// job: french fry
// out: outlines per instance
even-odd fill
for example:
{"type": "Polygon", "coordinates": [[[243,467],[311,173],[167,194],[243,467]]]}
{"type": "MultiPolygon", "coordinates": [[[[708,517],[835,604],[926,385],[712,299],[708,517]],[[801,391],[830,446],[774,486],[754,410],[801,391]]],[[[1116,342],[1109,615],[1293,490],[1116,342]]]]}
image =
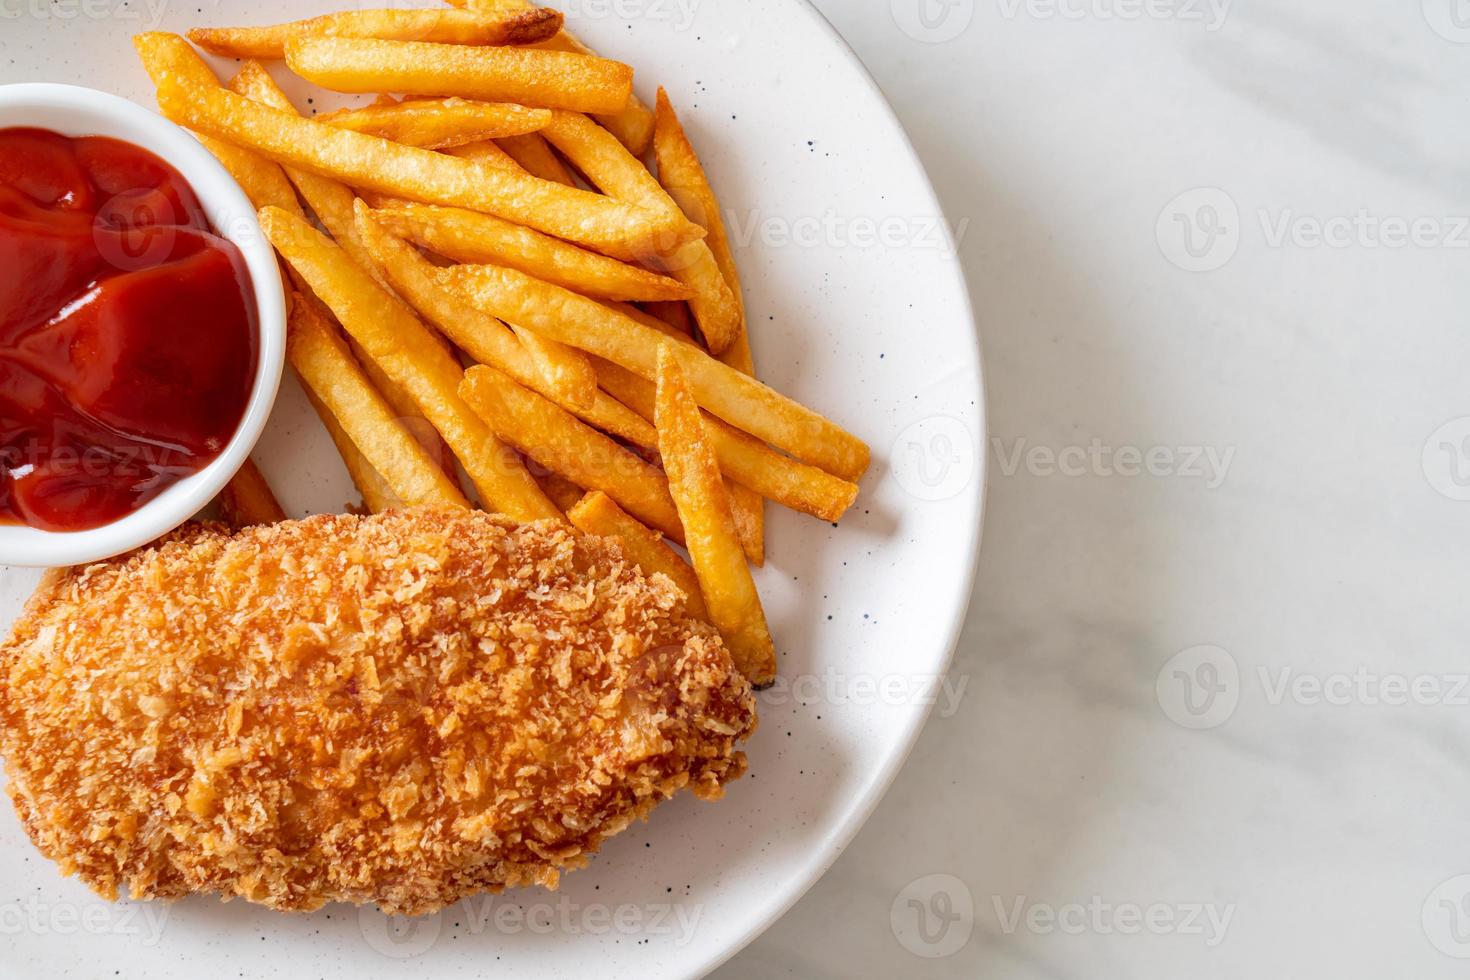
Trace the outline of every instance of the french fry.
{"type": "Polygon", "coordinates": [[[661,453],[668,475],[670,489],[686,533],[687,545],[713,625],[720,631],[739,669],[756,688],[770,687],[776,676],[776,654],[770,630],[733,521],[726,486],[704,430],[704,422],[681,368],[675,342],[663,342],[657,356],[657,426],[661,453]]]}
{"type": "Polygon", "coordinates": [[[597,388],[595,371],[584,353],[511,323],[507,324],[536,362],[539,371],[553,390],[557,391],[560,399],[581,408],[591,407],[597,388]]]}
{"type": "MultiPolygon", "coordinates": [[[[334,180],[294,168],[286,168],[285,172],[325,228],[361,267],[375,274],[373,262],[358,237],[353,210],[354,195],[351,190],[334,180]]],[[[413,398],[399,385],[361,348],[353,349],[361,368],[431,457],[449,476],[452,482],[456,480],[452,454],[437,431],[423,418],[413,398]]],[[[245,62],[230,84],[231,91],[271,107],[293,113],[297,110],[266,70],[257,61],[245,62]]],[[[364,489],[364,500],[370,493],[364,489]]]]}
{"type": "MultiPolygon", "coordinates": [[[[528,354],[555,399],[580,410],[592,407],[596,399],[597,385],[595,373],[585,353],[509,324],[518,341],[528,354]]],[[[364,204],[359,204],[354,234],[362,241],[374,236],[382,238],[386,232],[375,216],[364,204]]],[[[386,253],[392,249],[387,242],[379,242],[378,253],[386,253]]],[[[376,252],[371,261],[375,267],[382,267],[376,252]]]]}
{"type": "MultiPolygon", "coordinates": [[[[650,380],[656,379],[658,351],[666,338],[661,333],[599,303],[513,270],[483,264],[438,270],[439,281],[489,313],[608,360],[650,380]]],[[[698,350],[692,344],[670,344],[701,406],[738,428],[846,480],[855,481],[866,471],[870,458],[868,446],[827,419],[698,350]]]]}
{"type": "Polygon", "coordinates": [[[196,29],[188,32],[188,38],[212,54],[243,59],[278,59],[283,57],[286,42],[293,37],[315,36],[434,42],[467,45],[525,45],[551,39],[559,30],[564,19],[558,11],[539,9],[495,15],[458,10],[402,9],[345,11],[295,22],[261,27],[196,29]]]}
{"type": "Polygon", "coordinates": [[[511,171],[340,129],[265,106],[224,90],[189,85],[168,76],[158,88],[159,105],[166,116],[176,123],[262,154],[278,162],[361,187],[408,199],[485,211],[525,223],[545,232],[624,259],[643,254],[666,235],[700,237],[704,232],[683,218],[651,213],[604,197],[511,171]]]}
{"type": "Polygon", "coordinates": [[[267,208],[260,213],[261,225],[270,241],[386,373],[413,395],[425,417],[438,429],[470,476],[485,505],[520,521],[563,517],[542,492],[513,451],[503,445],[458,397],[457,390],[462,370],[425,327],[333,242],[302,220],[279,209],[267,208]]]}
{"type": "MultiPolygon", "coordinates": [[[[723,473],[741,489],[746,489],[789,508],[831,522],[839,520],[855,501],[859,491],[858,486],[774,451],[757,439],[706,413],[705,417],[706,435],[715,452],[723,473]]],[[[605,390],[645,419],[655,419],[656,402],[655,385],[619,366],[600,359],[595,361],[599,382],[605,390]]]]}
{"type": "Polygon", "coordinates": [[[519,165],[493,139],[484,141],[468,143],[463,145],[447,148],[446,152],[463,159],[494,166],[502,169],[519,170],[519,165]]]}
{"type": "Polygon", "coordinates": [[[430,149],[442,149],[534,132],[544,127],[550,120],[549,110],[527,108],[514,104],[481,102],[456,98],[417,100],[388,105],[342,110],[317,117],[318,121],[341,128],[376,136],[402,144],[430,149]]]}
{"type": "Polygon", "coordinates": [[[483,263],[503,265],[585,295],[627,301],[677,299],[689,296],[689,289],[673,279],[586,250],[502,219],[472,211],[406,202],[383,202],[374,215],[386,228],[456,262],[478,264],[483,263]]]}
{"type": "MultiPolygon", "coordinates": [[[[610,197],[663,214],[684,218],[683,212],[643,164],[612,135],[583,114],[559,111],[541,133],[597,187],[610,197]]],[[[670,274],[691,288],[689,305],[712,354],[721,354],[737,341],[742,329],[742,311],[711,250],[703,240],[679,243],[671,241],[657,249],[661,262],[670,274]]]]}
{"type": "MultiPolygon", "coordinates": [[[[364,268],[371,270],[372,264],[357,235],[353,211],[354,194],[351,189],[336,180],[288,165],[283,171],[321,223],[338,243],[364,268]]],[[[299,116],[295,107],[262,65],[255,61],[247,61],[228,85],[231,91],[268,107],[299,116]]]]}
{"type": "Polygon", "coordinates": [[[286,520],[286,514],[253,459],[247,459],[244,465],[225,487],[219,498],[222,513],[227,523],[237,529],[258,525],[279,523],[286,520]]]}
{"type": "Polygon", "coordinates": [[[497,368],[520,383],[541,393],[596,427],[636,445],[652,448],[657,444],[652,426],[641,416],[595,387],[591,406],[580,406],[562,399],[562,394],[551,388],[536,363],[505,324],[465,301],[459,294],[444,288],[437,278],[438,270],[405,242],[386,232],[374,220],[364,224],[364,239],[380,272],[387,277],[398,294],[454,343],[478,361],[497,368]]]}
{"type": "MultiPolygon", "coordinates": [[[[708,245],[730,289],[740,313],[740,335],[719,357],[723,362],[748,375],[755,375],[741,281],[718,199],[703,167],[664,89],[660,87],[657,94],[654,148],[660,183],[688,218],[706,229],[708,245]]],[[[764,507],[762,499],[746,487],[735,485],[731,493],[736,524],[748,557],[757,566],[763,565],[765,556],[764,507]]]]}
{"type": "Polygon", "coordinates": [[[632,89],[633,70],[623,63],[579,54],[511,47],[479,47],[421,42],[301,36],[287,40],[284,51],[287,64],[300,76],[331,90],[350,93],[399,92],[413,95],[454,96],[546,108],[591,112],[613,111],[625,104],[632,89]]]}
{"type": "Polygon", "coordinates": [[[683,533],[664,475],[656,468],[577,419],[563,409],[492,368],[479,365],[469,370],[459,388],[460,396],[494,432],[541,465],[584,487],[603,491],[638,518],[682,543],[683,533]]]}
{"type": "Polygon", "coordinates": [[[203,61],[183,37],[173,33],[153,31],[134,35],[133,44],[147,73],[156,87],[171,79],[187,84],[219,87],[219,81],[212,69],[203,61]]]}
{"type": "Polygon", "coordinates": [[[665,543],[662,535],[648,528],[620,508],[610,497],[598,490],[584,496],[567,510],[568,519],[584,533],[618,539],[630,559],[648,576],[663,574],[669,577],[685,595],[687,612],[697,619],[709,621],[708,613],[695,570],[665,543]]]}
{"type": "MultiPolygon", "coordinates": [[[[342,339],[309,298],[299,295],[293,304],[288,345],[289,360],[305,386],[319,404],[324,419],[330,415],[397,499],[409,504],[467,508],[469,502],[402,423],[399,416],[368,379],[342,339]]],[[[353,474],[366,503],[375,510],[371,484],[366,486],[353,474]]]]}
{"type": "Polygon", "coordinates": [[[741,281],[719,202],[705,171],[674,110],[665,90],[661,86],[658,95],[654,148],[659,182],[688,218],[708,231],[707,242],[738,303],[743,307],[741,281]]]}
{"type": "MultiPolygon", "coordinates": [[[[621,140],[635,156],[642,157],[648,149],[654,134],[654,113],[634,94],[630,94],[627,104],[615,114],[598,115],[598,121],[621,140]]],[[[554,37],[537,45],[545,49],[591,55],[596,54],[569,31],[564,29],[554,37]]],[[[488,13],[537,9],[527,0],[468,0],[468,7],[488,13]]],[[[466,7],[466,0],[448,0],[453,6],[466,7]]]]}
{"type": "Polygon", "coordinates": [[[698,346],[690,331],[679,329],[667,321],[631,304],[615,301],[603,301],[603,306],[667,337],[687,344],[698,346]]]}
{"type": "Polygon", "coordinates": [[[547,495],[563,512],[567,512],[585,497],[585,491],[558,473],[548,471],[535,474],[539,485],[547,495]]]}
{"type": "Polygon", "coordinates": [[[542,137],[536,133],[522,136],[507,137],[498,141],[499,147],[527,172],[543,179],[573,187],[577,186],[575,177],[542,137]]]}
{"type": "Polygon", "coordinates": [[[396,415],[401,425],[417,440],[431,460],[448,476],[451,482],[457,481],[453,455],[438,433],[424,416],[411,394],[401,385],[394,381],[356,340],[349,337],[348,344],[363,373],[396,415]]]}
{"type": "MultiPolygon", "coordinates": [[[[200,141],[223,165],[245,192],[257,209],[269,205],[300,213],[301,206],[287,177],[277,164],[249,150],[205,136],[197,136],[200,141]]],[[[156,86],[171,75],[191,84],[218,88],[219,79],[180,35],[159,32],[148,32],[134,36],[134,44],[146,70],[156,86]]]]}
{"type": "Polygon", "coordinates": [[[309,401],[313,406],[337,449],[352,481],[361,495],[363,507],[370,513],[380,513],[403,504],[380,473],[373,468],[336,419],[311,389],[307,388],[305,392],[309,401]]]}
{"type": "Polygon", "coordinates": [[[687,338],[692,338],[695,324],[687,304],[679,302],[648,302],[643,305],[648,314],[664,322],[680,335],[687,338]]]}
{"type": "Polygon", "coordinates": [[[748,560],[756,567],[764,567],[766,558],[765,537],[765,500],[758,493],[733,481],[727,481],[727,488],[730,495],[733,517],[738,535],[748,560]]]}

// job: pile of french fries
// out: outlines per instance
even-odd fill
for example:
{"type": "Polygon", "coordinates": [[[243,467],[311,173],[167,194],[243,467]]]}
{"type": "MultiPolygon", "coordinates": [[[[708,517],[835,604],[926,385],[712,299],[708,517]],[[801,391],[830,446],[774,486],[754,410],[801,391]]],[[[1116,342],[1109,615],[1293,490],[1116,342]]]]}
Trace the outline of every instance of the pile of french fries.
{"type": "MultiPolygon", "coordinates": [[[[870,453],[860,439],[756,380],[738,271],[714,191],[664,91],[652,109],[634,96],[630,66],[599,57],[564,30],[562,14],[518,0],[467,0],[453,9],[357,10],[277,26],[197,30],[189,38],[206,51],[242,63],[227,85],[180,35],[148,33],[134,39],[164,115],[195,133],[246,190],[291,282],[289,358],[371,512],[399,506],[483,507],[518,520],[568,521],[586,533],[616,538],[645,574],[666,574],[686,595],[687,610],[718,628],[744,674],[759,688],[775,680],[776,652],[749,566],[765,562],[765,500],[835,523],[854,502],[870,453]],[[323,89],[377,95],[371,105],[305,119],[260,62],[274,59],[323,89]]],[[[252,465],[226,491],[225,512],[241,524],[281,520],[281,510],[252,465]]]]}

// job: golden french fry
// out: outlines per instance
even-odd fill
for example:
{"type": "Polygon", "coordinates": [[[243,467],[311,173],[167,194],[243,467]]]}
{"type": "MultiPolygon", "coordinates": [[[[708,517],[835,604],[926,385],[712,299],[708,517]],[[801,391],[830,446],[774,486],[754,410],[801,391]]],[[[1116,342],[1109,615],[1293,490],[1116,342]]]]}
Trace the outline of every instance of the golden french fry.
{"type": "Polygon", "coordinates": [[[549,111],[505,103],[492,103],[454,98],[416,100],[396,104],[344,110],[316,117],[318,121],[341,128],[376,136],[407,145],[430,149],[445,149],[488,140],[534,132],[544,127],[550,119],[549,111]]]}
{"type": "MultiPolygon", "coordinates": [[[[653,138],[654,128],[654,113],[634,94],[630,94],[627,104],[617,113],[597,115],[598,121],[621,140],[635,156],[642,157],[646,152],[653,138]]],[[[452,5],[492,13],[538,9],[527,0],[448,0],[452,5]]],[[[569,31],[563,29],[551,39],[538,43],[538,47],[550,50],[571,52],[595,56],[594,52],[569,31]]]]}
{"type": "Polygon", "coordinates": [[[537,481],[549,498],[564,512],[568,511],[582,500],[585,493],[582,489],[558,473],[548,471],[536,474],[537,481]]]}
{"type": "Polygon", "coordinates": [[[456,262],[497,264],[516,269],[584,295],[630,301],[683,298],[690,290],[675,280],[581,248],[502,219],[472,211],[406,202],[382,202],[374,217],[386,228],[456,262]]]}
{"type": "MultiPolygon", "coordinates": [[[[774,451],[759,440],[706,413],[705,417],[706,435],[715,452],[723,473],[741,489],[748,489],[759,496],[826,521],[838,521],[854,502],[859,492],[858,486],[774,451]]],[[[594,362],[600,386],[645,419],[654,420],[656,407],[655,386],[632,372],[599,358],[594,362]]]]}
{"type": "MultiPolygon", "coordinates": [[[[722,361],[746,374],[755,375],[740,277],[718,199],[703,167],[664,90],[661,86],[658,91],[653,142],[660,183],[690,219],[708,231],[706,240],[740,311],[740,330],[738,338],[719,356],[722,361]]],[[[738,530],[750,560],[759,567],[765,558],[764,503],[758,494],[738,484],[732,487],[732,503],[738,530]]]]}
{"type": "Polygon", "coordinates": [[[459,389],[460,396],[500,436],[540,464],[581,486],[603,491],[636,516],[676,540],[683,541],[682,528],[662,472],[579,420],[563,409],[487,365],[469,369],[459,389]]]}
{"type": "Polygon", "coordinates": [[[657,432],[670,489],[686,533],[687,545],[713,625],[719,630],[743,674],[756,688],[770,687],[776,676],[775,648],[760,600],[735,528],[726,486],[706,435],[702,416],[681,369],[675,343],[663,342],[657,356],[657,432]]]}
{"type": "Polygon", "coordinates": [[[756,567],[764,567],[766,558],[765,539],[765,500],[757,493],[733,481],[726,481],[732,507],[732,514],[738,535],[748,560],[756,567]]]}
{"type": "Polygon", "coordinates": [[[632,90],[633,69],[623,63],[579,54],[510,47],[482,47],[420,42],[302,36],[287,40],[285,58],[292,71],[317,84],[339,92],[370,93],[384,90],[415,95],[454,96],[546,108],[596,112],[623,106],[632,90]]]}
{"type": "Polygon", "coordinates": [[[559,400],[570,402],[580,408],[587,408],[593,404],[597,387],[595,373],[587,357],[583,352],[549,339],[511,323],[509,327],[536,362],[538,369],[550,387],[559,393],[559,400]]]}
{"type": "Polygon", "coordinates": [[[378,270],[389,280],[393,289],[420,314],[477,361],[496,367],[522,384],[546,396],[594,426],[644,448],[656,446],[656,433],[644,418],[595,387],[593,404],[583,407],[566,400],[549,385],[532,357],[503,323],[439,284],[437,269],[409,245],[387,232],[375,220],[362,221],[363,239],[378,270]]]}
{"type": "Polygon", "coordinates": [[[659,182],[689,219],[708,231],[706,240],[737,301],[743,306],[741,282],[720,205],[704,169],[675,112],[665,90],[661,86],[658,95],[654,148],[659,182]]]}
{"type": "MultiPolygon", "coordinates": [[[[541,133],[595,185],[608,196],[668,216],[684,217],[683,212],[638,158],[634,157],[619,140],[584,115],[559,110],[541,133]]],[[[708,244],[698,241],[660,243],[659,260],[671,275],[692,289],[688,303],[712,354],[721,354],[737,341],[742,330],[742,311],[708,244]]]]}
{"type": "Polygon", "coordinates": [[[438,429],[470,476],[485,505],[518,520],[561,519],[561,514],[541,491],[514,452],[500,442],[457,396],[461,370],[428,329],[340,248],[307,223],[279,209],[267,208],[259,216],[266,236],[379,365],[414,397],[425,417],[438,429]]]}
{"type": "Polygon", "coordinates": [[[647,302],[643,305],[648,314],[664,322],[684,338],[693,338],[695,324],[687,304],[680,302],[647,302]]]}
{"type": "MultiPolygon", "coordinates": [[[[363,268],[376,276],[374,265],[358,237],[353,210],[354,195],[350,189],[334,180],[294,168],[286,168],[286,173],[323,225],[336,241],[363,268]]],[[[363,350],[358,348],[355,352],[363,370],[423,446],[425,450],[447,474],[452,482],[457,480],[451,452],[438,433],[422,417],[412,397],[399,385],[363,350]]],[[[231,91],[265,105],[295,114],[296,110],[289,99],[259,62],[247,61],[230,84],[231,91]]],[[[366,503],[373,492],[355,477],[366,503]]]]}
{"type": "Polygon", "coordinates": [[[419,443],[432,461],[445,472],[452,483],[458,480],[453,454],[430,422],[426,419],[412,395],[401,385],[394,381],[356,340],[348,337],[349,346],[363,373],[396,414],[400,422],[419,443]]]}
{"type": "Polygon", "coordinates": [[[199,140],[222,164],[256,207],[274,206],[296,213],[301,213],[301,205],[291,183],[279,165],[255,153],[206,136],[199,136],[199,140]]]}
{"type": "Polygon", "coordinates": [[[218,87],[220,81],[213,71],[181,36],[172,33],[155,31],[134,34],[133,43],[146,71],[156,87],[171,78],[186,84],[218,87]]]}
{"type": "Polygon", "coordinates": [[[507,154],[494,140],[468,143],[463,145],[447,148],[446,152],[463,159],[494,166],[503,169],[517,170],[521,169],[514,159],[507,154]]]}
{"type": "Polygon", "coordinates": [[[507,137],[498,141],[498,146],[524,170],[540,178],[573,187],[577,186],[575,177],[542,137],[537,133],[521,136],[507,137]]]}
{"type": "MultiPolygon", "coordinates": [[[[543,379],[544,384],[533,386],[539,389],[546,388],[554,399],[579,411],[593,407],[596,401],[597,389],[596,375],[587,356],[580,351],[510,324],[509,327],[543,379]]],[[[386,275],[379,253],[386,257],[389,252],[398,252],[400,264],[418,265],[385,240],[390,234],[365,204],[358,203],[355,233],[361,242],[373,236],[381,240],[372,260],[374,271],[386,275]]]]}
{"type": "Polygon", "coordinates": [[[237,529],[258,525],[278,523],[286,520],[286,515],[260,470],[252,459],[247,459],[244,465],[221,492],[219,501],[225,521],[237,529]]]}
{"type": "Polygon", "coordinates": [[[430,42],[467,45],[523,45],[548,40],[559,31],[564,17],[554,10],[536,9],[498,15],[458,10],[400,9],[346,11],[289,23],[261,27],[196,29],[188,32],[189,39],[213,54],[236,58],[277,59],[283,57],[286,42],[293,37],[318,36],[430,42]]]}
{"type": "Polygon", "coordinates": [[[340,455],[352,481],[361,495],[363,507],[370,513],[379,513],[403,505],[382,475],[373,468],[336,419],[311,389],[306,387],[305,394],[316,411],[340,455]]]}
{"type": "MultiPolygon", "coordinates": [[[[438,270],[439,281],[489,313],[598,356],[651,380],[657,378],[657,357],[664,335],[602,304],[513,270],[483,264],[438,270]]],[[[867,445],[827,419],[685,343],[670,344],[700,404],[716,416],[805,461],[853,482],[865,472],[871,457],[867,445]]]]}
{"type": "Polygon", "coordinates": [[[360,187],[410,199],[495,213],[608,254],[629,258],[645,253],[667,234],[701,236],[704,232],[677,215],[678,227],[668,215],[655,214],[597,195],[511,171],[336,128],[257,103],[227,91],[188,85],[168,76],[158,88],[159,105],[166,116],[181,125],[255,151],[281,163],[360,187]]]}
{"type": "MultiPolygon", "coordinates": [[[[336,180],[288,165],[284,172],[328,233],[364,268],[372,272],[372,263],[357,237],[353,211],[354,194],[351,189],[336,180]]],[[[228,87],[232,92],[274,109],[298,116],[297,110],[259,61],[246,61],[228,87]]]]}
{"type": "Polygon", "coordinates": [[[603,301],[603,306],[669,338],[694,346],[698,346],[691,333],[678,329],[667,321],[631,304],[617,301],[603,301]]]}
{"type": "MultiPolygon", "coordinates": [[[[300,213],[301,207],[287,177],[277,164],[249,150],[206,136],[198,136],[200,142],[222,163],[258,209],[269,205],[300,213]]],[[[160,32],[149,32],[134,36],[134,43],[146,70],[156,86],[172,75],[188,84],[219,88],[218,78],[181,36],[160,32]]]]}
{"type": "MultiPolygon", "coordinates": [[[[344,341],[309,298],[298,296],[293,304],[287,353],[304,386],[317,400],[324,418],[330,415],[398,500],[413,505],[467,507],[469,502],[402,423],[399,415],[372,385],[344,341]]],[[[366,503],[374,510],[371,485],[366,486],[353,474],[366,503]]]]}
{"type": "Polygon", "coordinates": [[[685,595],[687,612],[696,618],[708,621],[709,615],[695,570],[665,543],[661,534],[648,528],[620,508],[609,496],[594,490],[567,508],[568,519],[579,529],[588,534],[619,539],[632,562],[648,576],[663,574],[669,577],[685,595]]]}

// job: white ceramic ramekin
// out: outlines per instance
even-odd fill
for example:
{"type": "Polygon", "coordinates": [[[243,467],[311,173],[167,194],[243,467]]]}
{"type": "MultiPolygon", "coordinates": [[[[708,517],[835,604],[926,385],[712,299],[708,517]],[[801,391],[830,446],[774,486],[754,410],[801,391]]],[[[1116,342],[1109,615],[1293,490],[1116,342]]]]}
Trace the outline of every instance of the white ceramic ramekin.
{"type": "Polygon", "coordinates": [[[130,515],[94,530],[53,532],[0,523],[0,565],[46,567],[81,564],[106,558],[140,547],[183,524],[211,501],[244,464],[264,429],[276,397],[284,365],[286,330],[285,304],[278,263],[258,225],[252,204],[221,164],[190,135],[159,115],[117,96],[81,87],[39,83],[0,86],[0,128],[31,127],[51,130],[67,136],[105,136],[129,142],[154,153],[179,171],[192,187],[215,230],[238,246],[245,259],[253,286],[259,332],[258,369],[244,418],[223,453],[205,469],[179,482],[130,515]]]}

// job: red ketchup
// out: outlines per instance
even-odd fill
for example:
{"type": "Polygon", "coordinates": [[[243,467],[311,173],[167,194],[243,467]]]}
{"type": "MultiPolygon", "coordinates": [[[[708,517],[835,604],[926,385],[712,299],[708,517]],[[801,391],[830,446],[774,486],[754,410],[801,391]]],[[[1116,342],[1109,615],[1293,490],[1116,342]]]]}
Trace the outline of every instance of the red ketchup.
{"type": "Polygon", "coordinates": [[[239,250],[213,232],[191,187],[171,166],[138,146],[102,137],[69,138],[38,129],[0,129],[0,520],[58,532],[94,528],[122,518],[219,457],[243,418],[257,369],[257,327],[248,272],[239,250]]]}

